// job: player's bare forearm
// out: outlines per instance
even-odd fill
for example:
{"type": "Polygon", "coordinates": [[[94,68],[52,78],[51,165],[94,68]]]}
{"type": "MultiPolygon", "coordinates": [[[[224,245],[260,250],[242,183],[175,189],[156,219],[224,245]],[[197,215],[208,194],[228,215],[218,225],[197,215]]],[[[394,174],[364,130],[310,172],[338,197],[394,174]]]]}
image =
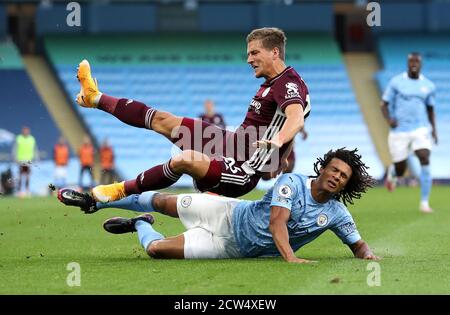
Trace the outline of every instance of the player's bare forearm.
{"type": "Polygon", "coordinates": [[[278,138],[281,145],[282,145],[294,139],[295,135],[304,128],[304,115],[302,106],[299,104],[292,104],[285,108],[285,113],[287,118],[283,126],[279,132],[274,138],[276,139],[278,138]]]}
{"type": "Polygon", "coordinates": [[[356,258],[365,259],[375,260],[379,260],[380,258],[374,254],[366,242],[362,240],[360,240],[355,243],[349,246],[353,253],[356,258]]]}
{"type": "Polygon", "coordinates": [[[253,145],[257,147],[267,147],[269,148],[274,146],[279,148],[286,143],[294,139],[295,135],[304,128],[304,115],[302,106],[299,104],[291,104],[286,107],[285,112],[287,118],[280,131],[270,140],[262,140],[256,141],[253,145]]]}
{"type": "Polygon", "coordinates": [[[270,218],[269,229],[272,234],[273,239],[280,253],[287,262],[295,257],[294,253],[289,243],[289,236],[287,228],[287,223],[290,216],[290,211],[289,209],[277,206],[272,206],[270,218]]]}
{"type": "Polygon", "coordinates": [[[289,237],[286,224],[279,222],[274,222],[270,224],[269,229],[271,232],[275,243],[280,253],[285,260],[289,261],[296,257],[289,243],[289,237]]]}
{"type": "Polygon", "coordinates": [[[395,128],[397,125],[397,124],[396,120],[391,118],[389,114],[388,107],[388,103],[382,100],[381,109],[383,116],[384,117],[391,128],[395,128]]]}
{"type": "Polygon", "coordinates": [[[428,119],[432,128],[432,135],[434,140],[436,144],[438,143],[437,128],[436,130],[435,117],[434,110],[433,106],[427,106],[427,109],[428,119]]]}
{"type": "Polygon", "coordinates": [[[287,228],[287,223],[290,216],[290,211],[289,209],[277,206],[271,206],[271,214],[270,218],[269,229],[272,234],[273,239],[277,248],[282,256],[287,262],[300,263],[308,263],[312,261],[310,261],[296,257],[292,248],[289,242],[289,236],[287,228]]]}

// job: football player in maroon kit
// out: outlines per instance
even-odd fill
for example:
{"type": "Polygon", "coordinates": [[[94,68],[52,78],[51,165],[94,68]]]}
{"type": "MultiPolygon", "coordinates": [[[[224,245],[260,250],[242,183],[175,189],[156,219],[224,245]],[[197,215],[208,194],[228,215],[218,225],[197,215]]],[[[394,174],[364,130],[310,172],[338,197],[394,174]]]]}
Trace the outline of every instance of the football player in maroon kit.
{"type": "MultiPolygon", "coordinates": [[[[245,119],[236,131],[231,132],[197,119],[176,116],[131,99],[112,97],[98,91],[97,83],[91,76],[90,64],[84,59],[79,65],[77,76],[81,86],[81,90],[77,97],[77,102],[84,107],[97,108],[113,115],[123,122],[136,127],[150,129],[164,136],[180,148],[182,152],[165,163],[146,170],[133,179],[114,184],[97,186],[92,189],[92,195],[97,201],[104,202],[119,200],[129,195],[169,187],[185,173],[191,176],[197,189],[231,197],[241,196],[251,191],[256,185],[264,173],[280,170],[281,160],[289,155],[292,141],[297,133],[304,128],[304,120],[310,112],[310,105],[308,89],[305,83],[296,71],[285,63],[285,50],[286,38],[284,32],[277,28],[263,28],[253,30],[247,37],[247,63],[254,69],[255,77],[266,79],[250,102],[245,119]]],[[[58,193],[62,202],[69,204],[82,197],[67,193],[58,193]]]]}

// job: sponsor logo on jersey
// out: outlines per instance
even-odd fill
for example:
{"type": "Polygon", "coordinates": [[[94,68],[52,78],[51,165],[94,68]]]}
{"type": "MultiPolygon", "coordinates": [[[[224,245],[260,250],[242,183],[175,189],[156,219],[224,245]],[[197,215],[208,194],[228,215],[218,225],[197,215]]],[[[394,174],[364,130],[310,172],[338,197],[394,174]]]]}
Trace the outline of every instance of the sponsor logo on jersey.
{"type": "Polygon", "coordinates": [[[327,226],[328,220],[328,216],[327,218],[326,214],[320,214],[318,218],[317,219],[317,224],[321,227],[325,226],[326,224],[327,226]]]}
{"type": "Polygon", "coordinates": [[[182,198],[181,203],[182,207],[186,208],[189,207],[192,201],[192,197],[190,196],[186,196],[182,198]]]}
{"type": "Polygon", "coordinates": [[[291,197],[292,193],[292,189],[287,185],[284,185],[280,187],[278,191],[279,195],[280,195],[285,198],[287,198],[291,197]]]}
{"type": "Polygon", "coordinates": [[[249,109],[253,108],[254,111],[258,114],[260,114],[261,103],[253,99],[252,99],[251,103],[249,107],[249,109]]]}
{"type": "Polygon", "coordinates": [[[339,227],[340,230],[347,234],[350,234],[356,230],[356,226],[355,223],[351,222],[349,222],[340,226],[339,227]]]}
{"type": "Polygon", "coordinates": [[[287,82],[285,86],[287,90],[286,92],[285,99],[295,98],[296,97],[300,97],[298,89],[298,85],[294,83],[290,82],[287,82]]]}

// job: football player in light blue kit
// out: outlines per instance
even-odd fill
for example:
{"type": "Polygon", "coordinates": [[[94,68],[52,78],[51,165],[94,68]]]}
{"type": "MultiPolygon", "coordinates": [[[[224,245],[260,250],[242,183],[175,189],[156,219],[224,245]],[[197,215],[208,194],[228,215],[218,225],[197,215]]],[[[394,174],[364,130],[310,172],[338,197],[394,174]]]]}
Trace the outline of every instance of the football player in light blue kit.
{"type": "Polygon", "coordinates": [[[408,71],[398,75],[391,79],[382,97],[382,112],[391,129],[388,138],[389,149],[393,163],[388,170],[385,184],[389,191],[393,191],[396,185],[397,177],[404,175],[407,165],[408,156],[412,150],[419,159],[421,166],[420,176],[421,194],[420,210],[427,213],[432,212],[429,202],[429,197],[432,185],[432,179],[430,171],[430,153],[432,146],[431,136],[437,145],[438,139],[435,121],[434,109],[435,103],[435,85],[420,73],[422,60],[420,53],[409,53],[408,58],[408,71]]]}
{"type": "Polygon", "coordinates": [[[343,148],[335,151],[329,151],[323,158],[319,158],[313,167],[317,176],[311,177],[293,173],[282,175],[260,201],[248,201],[207,194],[182,194],[178,195],[150,192],[129,196],[122,200],[106,203],[99,203],[87,213],[91,213],[103,208],[119,208],[143,212],[155,211],[174,217],[179,217],[187,231],[177,236],[166,238],[152,227],[154,220],[150,213],[133,218],[114,217],[104,222],[104,228],[109,232],[117,234],[137,231],[140,242],[150,256],[156,258],[200,259],[281,256],[288,262],[307,263],[311,261],[294,256],[295,251],[312,241],[328,229],[332,230],[343,242],[348,245],[356,257],[363,259],[379,259],[372,252],[366,242],[362,240],[351,215],[345,205],[360,197],[374,182],[356,149],[352,151],[343,148]]]}

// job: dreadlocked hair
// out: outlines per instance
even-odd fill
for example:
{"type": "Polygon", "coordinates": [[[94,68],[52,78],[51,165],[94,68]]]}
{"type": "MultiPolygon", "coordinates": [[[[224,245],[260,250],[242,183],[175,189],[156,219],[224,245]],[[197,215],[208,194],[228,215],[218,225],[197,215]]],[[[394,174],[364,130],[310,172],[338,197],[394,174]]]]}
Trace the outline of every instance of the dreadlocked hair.
{"type": "Polygon", "coordinates": [[[319,169],[327,166],[330,161],[334,158],[341,160],[350,166],[352,170],[352,174],[348,182],[343,190],[335,195],[333,198],[344,203],[344,205],[353,204],[353,199],[360,199],[362,193],[365,193],[368,188],[373,187],[375,183],[375,179],[368,174],[366,170],[370,168],[364,164],[361,159],[361,155],[357,154],[358,149],[348,150],[344,147],[338,149],[335,151],[331,150],[325,154],[323,158],[318,158],[314,165],[314,171],[317,178],[320,174],[319,169]]]}

